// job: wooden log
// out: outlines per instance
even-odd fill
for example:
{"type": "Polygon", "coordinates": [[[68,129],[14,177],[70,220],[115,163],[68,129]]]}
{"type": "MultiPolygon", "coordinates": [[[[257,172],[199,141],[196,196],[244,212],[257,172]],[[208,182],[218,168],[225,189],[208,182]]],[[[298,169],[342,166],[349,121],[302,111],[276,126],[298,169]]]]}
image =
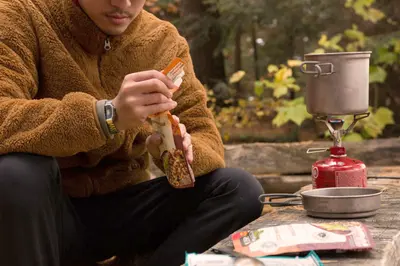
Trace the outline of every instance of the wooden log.
{"type": "Polygon", "coordinates": [[[400,265],[400,233],[399,231],[393,238],[386,246],[384,250],[384,257],[383,257],[381,265],[388,266],[396,266],[400,265]]]}
{"type": "Polygon", "coordinates": [[[265,193],[293,193],[301,187],[306,185],[310,183],[311,179],[311,175],[278,175],[270,174],[268,175],[256,175],[257,180],[259,181],[263,188],[265,193]]]}
{"type": "MultiPolygon", "coordinates": [[[[329,156],[328,152],[308,154],[306,152],[308,148],[327,148],[331,146],[333,142],[297,142],[295,143],[259,143],[234,145],[226,146],[225,159],[228,167],[237,167],[242,168],[256,175],[272,173],[289,174],[307,174],[311,172],[311,166],[315,161],[329,156]]],[[[400,138],[391,138],[387,139],[368,140],[361,142],[352,142],[344,143],[349,157],[361,160],[368,166],[387,166],[400,165],[400,138]]]]}
{"type": "MultiPolygon", "coordinates": [[[[266,194],[267,193],[294,193],[304,186],[312,182],[311,174],[305,175],[286,175],[268,174],[263,175],[256,175],[256,177],[263,187],[266,194]]],[[[371,183],[374,183],[374,179],[378,179],[381,180],[385,178],[395,183],[400,182],[400,166],[388,166],[382,167],[376,166],[368,167],[367,176],[371,183]]]]}
{"type": "MultiPolygon", "coordinates": [[[[294,193],[304,186],[311,182],[311,174],[299,175],[291,175],[269,174],[262,174],[260,175],[255,175],[255,176],[261,184],[263,188],[265,193],[294,193]]],[[[376,166],[372,166],[367,168],[367,175],[369,179],[378,178],[388,178],[398,179],[400,176],[400,166],[388,166],[382,167],[376,166]]],[[[400,182],[400,178],[398,181],[400,182]]]]}
{"type": "MultiPolygon", "coordinates": [[[[255,175],[278,174],[288,175],[293,174],[309,174],[311,171],[311,166],[315,161],[329,156],[328,152],[309,154],[306,153],[308,148],[329,148],[333,143],[329,141],[317,142],[309,141],[311,142],[281,143],[258,143],[230,145],[225,145],[225,159],[227,167],[236,167],[244,169],[255,175]]],[[[386,139],[366,140],[362,142],[348,142],[344,143],[348,156],[363,161],[368,167],[377,166],[391,166],[400,165],[400,138],[390,138],[386,139]]],[[[150,169],[154,177],[162,176],[164,174],[152,163],[150,169]]]]}

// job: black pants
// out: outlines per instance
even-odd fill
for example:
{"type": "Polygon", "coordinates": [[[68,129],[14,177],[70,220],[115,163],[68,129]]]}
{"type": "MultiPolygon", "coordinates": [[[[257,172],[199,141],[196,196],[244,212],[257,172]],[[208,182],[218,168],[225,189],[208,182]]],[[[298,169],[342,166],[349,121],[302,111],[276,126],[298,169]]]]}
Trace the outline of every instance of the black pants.
{"type": "Polygon", "coordinates": [[[150,261],[145,265],[179,265],[184,263],[185,252],[202,252],[230,234],[260,216],[262,207],[257,198],[263,191],[256,179],[248,173],[238,169],[219,169],[207,175],[197,178],[195,188],[179,190],[172,188],[164,178],[159,178],[133,186],[112,194],[81,199],[70,199],[63,194],[61,190],[59,169],[55,159],[48,157],[26,154],[11,154],[0,157],[0,265],[15,266],[59,266],[62,261],[81,260],[88,257],[93,262],[116,255],[125,256],[153,251],[150,261]]]}

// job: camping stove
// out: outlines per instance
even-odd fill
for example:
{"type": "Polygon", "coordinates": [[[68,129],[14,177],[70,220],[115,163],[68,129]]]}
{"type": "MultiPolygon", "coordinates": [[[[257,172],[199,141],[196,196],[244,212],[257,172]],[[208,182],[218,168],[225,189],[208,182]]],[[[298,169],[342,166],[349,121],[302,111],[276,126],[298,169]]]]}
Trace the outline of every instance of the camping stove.
{"type": "Polygon", "coordinates": [[[368,117],[370,113],[363,113],[365,114],[354,115],[354,119],[351,125],[347,129],[343,129],[344,121],[343,119],[334,118],[330,116],[315,116],[316,121],[323,121],[327,126],[334,142],[332,147],[328,148],[311,148],[307,150],[307,153],[312,153],[330,151],[330,157],[315,162],[312,166],[312,183],[313,189],[317,188],[336,187],[367,187],[367,170],[365,164],[359,160],[347,157],[346,150],[342,145],[342,137],[352,130],[358,120],[368,117]]]}

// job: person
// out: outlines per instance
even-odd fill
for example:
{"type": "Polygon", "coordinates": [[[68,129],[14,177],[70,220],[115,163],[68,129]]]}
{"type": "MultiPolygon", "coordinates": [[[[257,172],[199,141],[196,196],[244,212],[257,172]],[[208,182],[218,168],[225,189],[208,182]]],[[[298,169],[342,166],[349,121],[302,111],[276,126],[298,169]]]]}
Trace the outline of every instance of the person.
{"type": "Polygon", "coordinates": [[[117,256],[122,258],[142,254],[150,254],[145,265],[179,265],[184,262],[185,252],[203,252],[231,233],[259,217],[263,208],[257,198],[263,191],[256,178],[244,170],[225,167],[223,142],[206,105],[206,92],[194,73],[188,44],[171,23],[159,19],[144,9],[145,0],[1,0],[0,6],[0,156],[0,262],[8,266],[57,266],[67,262],[93,263],[117,256]],[[147,117],[165,111],[170,111],[181,128],[185,151],[196,178],[194,187],[182,189],[172,187],[165,177],[151,179],[149,173],[150,159],[163,171],[158,149],[162,140],[147,121],[147,117]],[[177,56],[185,62],[183,82],[173,96],[170,90],[176,87],[161,71],[177,56]]]}

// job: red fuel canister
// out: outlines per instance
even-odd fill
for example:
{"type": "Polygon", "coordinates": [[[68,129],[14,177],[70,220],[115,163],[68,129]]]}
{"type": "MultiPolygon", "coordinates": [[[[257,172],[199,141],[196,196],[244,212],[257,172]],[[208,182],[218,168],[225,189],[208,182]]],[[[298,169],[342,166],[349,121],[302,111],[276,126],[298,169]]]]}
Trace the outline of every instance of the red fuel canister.
{"type": "Polygon", "coordinates": [[[359,160],[347,157],[345,147],[337,147],[335,146],[330,148],[330,157],[315,162],[312,166],[312,181],[313,189],[317,188],[336,187],[367,187],[367,170],[365,164],[359,160]]]}

